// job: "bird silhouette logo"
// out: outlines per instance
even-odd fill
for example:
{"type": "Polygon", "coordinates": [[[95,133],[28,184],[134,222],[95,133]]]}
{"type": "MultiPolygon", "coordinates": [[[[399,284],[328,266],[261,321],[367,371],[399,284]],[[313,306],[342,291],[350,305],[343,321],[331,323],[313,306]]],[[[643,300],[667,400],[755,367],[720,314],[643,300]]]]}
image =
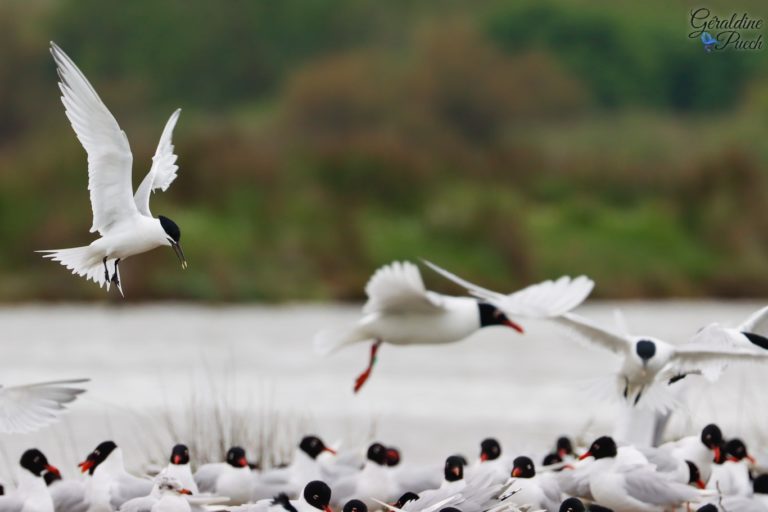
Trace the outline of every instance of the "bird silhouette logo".
{"type": "Polygon", "coordinates": [[[705,50],[707,53],[711,53],[716,44],[718,44],[718,40],[708,32],[702,32],[701,36],[701,40],[705,50]]]}

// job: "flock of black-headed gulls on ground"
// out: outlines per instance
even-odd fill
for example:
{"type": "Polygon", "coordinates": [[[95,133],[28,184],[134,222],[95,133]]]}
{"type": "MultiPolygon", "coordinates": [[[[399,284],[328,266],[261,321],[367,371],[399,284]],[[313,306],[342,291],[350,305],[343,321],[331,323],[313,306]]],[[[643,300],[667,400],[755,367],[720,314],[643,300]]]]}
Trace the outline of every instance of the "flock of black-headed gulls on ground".
{"type": "MultiPolygon", "coordinates": [[[[443,467],[400,465],[399,451],[374,442],[362,458],[354,454],[338,455],[315,436],[304,437],[289,467],[262,471],[249,465],[244,448],[231,447],[223,463],[201,465],[193,474],[189,450],[182,444],[173,448],[168,466],[152,479],[130,475],[124,468],[122,451],[111,441],[102,442],[81,464],[85,480],[63,480],[41,451],[32,448],[22,455],[15,489],[0,497],[0,512],[185,512],[205,509],[238,512],[331,510],[331,505],[346,512],[364,512],[368,509],[415,511],[552,511],[579,512],[585,510],[648,511],[679,510],[768,511],[768,475],[753,476],[750,469],[754,462],[742,440],[724,439],[719,427],[709,424],[700,434],[658,447],[635,447],[600,436],[577,458],[568,438],[561,438],[539,467],[529,456],[505,457],[495,439],[482,441],[480,459],[471,465],[460,455],[448,456],[443,467]]],[[[672,409],[676,403],[669,389],[691,374],[715,381],[729,365],[763,362],[768,356],[768,307],[759,310],[738,327],[709,324],[681,345],[600,325],[571,312],[589,296],[594,284],[588,277],[561,277],[506,294],[482,288],[426,261],[425,265],[467,290],[466,296],[449,296],[427,290],[416,264],[396,261],[377,270],[365,288],[368,299],[355,325],[320,331],[313,341],[318,352],[329,353],[353,343],[371,342],[370,363],[353,385],[357,393],[371,375],[381,345],[441,344],[461,341],[483,327],[504,326],[523,334],[520,319],[543,318],[575,337],[614,352],[622,362],[615,376],[615,395],[630,405],[655,411],[672,409]]],[[[51,52],[57,65],[66,114],[87,153],[90,197],[93,214],[92,232],[99,231],[100,237],[88,246],[42,252],[76,274],[109,289],[112,284],[123,294],[119,263],[127,258],[163,246],[171,246],[186,269],[179,226],[167,217],[153,217],[148,206],[151,193],[158,189],[165,191],[176,178],[178,168],[171,136],[181,111],[173,112],[163,131],[149,171],[134,195],[132,187],[132,157],[127,137],[81,71],[59,47],[51,43],[51,52]]],[[[28,432],[52,423],[81,392],[82,379],[0,388],[0,433],[28,432]]]]}
{"type": "Polygon", "coordinates": [[[752,471],[757,463],[739,438],[726,439],[717,425],[709,424],[699,434],[653,448],[623,445],[604,435],[583,449],[574,449],[569,437],[559,438],[550,453],[539,454],[540,466],[529,455],[507,456],[496,439],[482,440],[478,459],[470,463],[462,454],[449,455],[443,465],[409,465],[402,462],[399,450],[374,441],[365,451],[336,452],[316,436],[303,437],[289,466],[263,470],[249,464],[245,449],[237,446],[229,448],[224,462],[203,464],[193,473],[189,449],[180,443],[172,448],[167,466],[160,469],[153,478],[132,476],[124,467],[122,450],[112,441],[101,442],[79,466],[88,476],[83,480],[65,480],[38,449],[27,450],[21,457],[16,491],[0,498],[0,512],[190,512],[217,511],[240,512],[305,512],[322,511],[365,512],[372,510],[418,512],[498,512],[667,511],[684,510],[746,512],[768,512],[768,473],[759,475],[752,471]]]}

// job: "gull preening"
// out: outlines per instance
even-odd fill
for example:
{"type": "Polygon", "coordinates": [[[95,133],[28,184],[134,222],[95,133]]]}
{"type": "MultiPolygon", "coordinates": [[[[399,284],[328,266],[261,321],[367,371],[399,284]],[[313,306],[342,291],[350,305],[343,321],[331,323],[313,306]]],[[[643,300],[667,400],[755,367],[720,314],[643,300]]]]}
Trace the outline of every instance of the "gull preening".
{"type": "Polygon", "coordinates": [[[7,387],[0,386],[0,433],[25,433],[37,430],[56,421],[66,409],[66,405],[73,401],[86,390],[72,385],[86,383],[90,379],[73,379],[38,383],[7,387]]]}
{"type": "MultiPolygon", "coordinates": [[[[364,288],[369,299],[362,309],[363,317],[353,326],[340,330],[325,330],[317,334],[314,340],[316,351],[326,354],[350,344],[373,340],[368,368],[356,379],[354,389],[357,393],[368,379],[375,364],[380,344],[387,343],[398,345],[431,344],[442,344],[460,341],[482,328],[492,326],[505,326],[522,333],[524,329],[510,317],[544,318],[560,315],[578,306],[590,293],[594,283],[584,276],[574,279],[562,277],[556,281],[547,281],[530,286],[509,295],[499,295],[491,300],[481,300],[471,297],[448,296],[427,290],[417,266],[409,262],[395,262],[377,269],[364,288]]],[[[430,263],[436,271],[466,287],[468,283],[430,263]]]]}
{"type": "Polygon", "coordinates": [[[123,259],[164,246],[172,246],[184,269],[187,265],[180,243],[181,232],[177,224],[165,216],[153,217],[149,207],[150,194],[157,189],[165,191],[176,178],[178,168],[171,137],[181,110],[176,110],[169,119],[162,133],[150,170],[134,194],[132,184],[132,154],[126,135],[86,78],[75,64],[55,43],[51,43],[51,52],[57,65],[60,78],[59,86],[66,114],[77,136],[88,155],[88,186],[93,214],[92,233],[97,231],[102,236],[87,246],[66,249],[37,251],[47,253],[43,256],[59,262],[74,273],[109,289],[113,283],[122,294],[119,265],[123,259]]]}

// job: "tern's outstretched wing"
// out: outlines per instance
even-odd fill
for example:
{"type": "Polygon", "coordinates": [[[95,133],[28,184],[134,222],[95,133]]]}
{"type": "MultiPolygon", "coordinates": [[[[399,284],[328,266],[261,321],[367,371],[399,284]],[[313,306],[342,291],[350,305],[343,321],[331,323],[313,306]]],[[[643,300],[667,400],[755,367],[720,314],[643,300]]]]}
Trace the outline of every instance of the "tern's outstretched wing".
{"type": "Polygon", "coordinates": [[[0,433],[22,433],[34,431],[55,421],[65,408],[65,404],[72,402],[80,394],[86,390],[70,386],[74,384],[80,384],[88,381],[88,379],[79,379],[48,382],[11,387],[0,388],[0,433]]]}
{"type": "Polygon", "coordinates": [[[550,280],[535,284],[513,293],[506,295],[483,288],[463,279],[448,271],[426,260],[425,264],[443,276],[465,288],[473,295],[492,304],[511,316],[538,317],[538,318],[559,316],[571,310],[583,302],[590,293],[594,285],[593,281],[585,276],[580,276],[573,279],[565,275],[554,281],[550,280]]]}
{"type": "Polygon", "coordinates": [[[378,269],[369,280],[365,289],[368,299],[363,309],[364,314],[379,312],[395,313],[419,311],[424,312],[437,312],[443,309],[442,300],[439,294],[427,291],[417,266],[409,262],[394,262],[378,269]]]}
{"type": "Polygon", "coordinates": [[[177,176],[178,165],[176,165],[177,156],[174,152],[174,147],[172,143],[172,134],[180,113],[181,109],[177,109],[168,120],[162,134],[154,156],[151,168],[137,190],[134,199],[138,211],[143,215],[151,217],[149,203],[151,192],[158,189],[165,191],[177,176]]]}
{"type": "Polygon", "coordinates": [[[605,328],[593,323],[589,320],[573,313],[567,313],[554,319],[554,322],[566,328],[573,334],[580,339],[612,351],[619,354],[625,354],[630,348],[633,341],[629,338],[615,333],[605,328]]]}
{"type": "Polygon", "coordinates": [[[133,191],[131,177],[132,156],[127,137],[91,85],[76,65],[55,43],[51,43],[51,52],[56,62],[61,80],[59,84],[66,113],[80,141],[88,155],[89,188],[94,220],[90,232],[99,231],[103,236],[114,223],[138,214],[132,195],[133,191]]]}
{"type": "Polygon", "coordinates": [[[743,332],[758,334],[762,336],[768,336],[768,306],[765,307],[757,311],[741,324],[738,329],[743,332]]]}
{"type": "MultiPolygon", "coordinates": [[[[675,352],[667,365],[674,370],[674,373],[699,373],[712,382],[717,379],[724,368],[730,364],[741,363],[763,363],[768,362],[768,351],[759,351],[748,348],[742,348],[725,345],[718,347],[711,343],[700,343],[692,342],[675,347],[675,352]]],[[[719,331],[722,336],[728,336],[728,331],[723,329],[719,331]]],[[[715,335],[711,332],[710,337],[715,335]]],[[[703,335],[703,331],[698,336],[703,335]]]]}

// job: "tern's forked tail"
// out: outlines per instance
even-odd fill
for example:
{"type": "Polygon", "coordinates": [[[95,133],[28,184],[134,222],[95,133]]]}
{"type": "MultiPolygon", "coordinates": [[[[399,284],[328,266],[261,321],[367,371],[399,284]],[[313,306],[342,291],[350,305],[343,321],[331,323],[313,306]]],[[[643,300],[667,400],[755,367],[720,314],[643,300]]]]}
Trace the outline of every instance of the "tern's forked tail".
{"type": "Polygon", "coordinates": [[[314,348],[316,353],[323,355],[327,355],[337,350],[346,345],[370,339],[370,336],[362,333],[353,327],[338,329],[329,329],[318,332],[313,339],[314,348]]]}
{"type": "Polygon", "coordinates": [[[81,276],[96,283],[102,288],[105,284],[109,290],[109,282],[105,277],[104,266],[102,260],[89,245],[80,247],[56,250],[43,250],[35,252],[44,253],[43,257],[59,262],[74,274],[81,276]]]}

